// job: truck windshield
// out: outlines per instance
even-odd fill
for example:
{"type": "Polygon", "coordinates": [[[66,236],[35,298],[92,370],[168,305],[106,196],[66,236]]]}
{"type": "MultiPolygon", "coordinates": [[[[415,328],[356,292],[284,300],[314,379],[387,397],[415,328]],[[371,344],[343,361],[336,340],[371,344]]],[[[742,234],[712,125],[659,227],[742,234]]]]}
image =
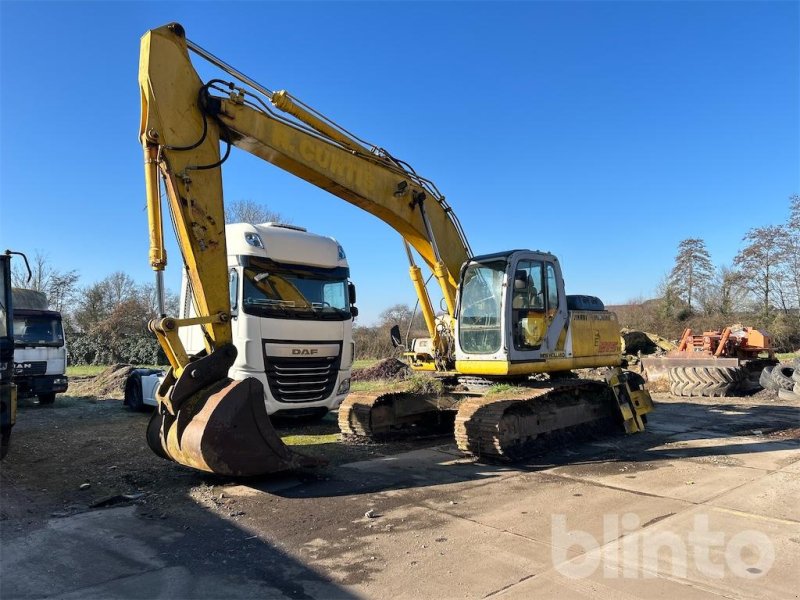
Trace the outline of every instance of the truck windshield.
{"type": "Polygon", "coordinates": [[[243,308],[246,313],[259,316],[327,320],[345,320],[351,318],[347,285],[349,272],[346,268],[334,268],[330,269],[277,263],[267,260],[251,258],[244,270],[242,297],[243,308]]]}
{"type": "Polygon", "coordinates": [[[458,321],[459,333],[459,340],[462,351],[469,353],[488,354],[496,352],[500,349],[502,339],[501,332],[501,320],[502,294],[506,268],[506,262],[502,260],[483,263],[474,263],[468,266],[464,274],[458,321]]]}
{"type": "Polygon", "coordinates": [[[64,342],[62,323],[60,317],[51,315],[30,315],[20,314],[15,311],[13,322],[13,331],[15,346],[62,346],[64,342]]]}

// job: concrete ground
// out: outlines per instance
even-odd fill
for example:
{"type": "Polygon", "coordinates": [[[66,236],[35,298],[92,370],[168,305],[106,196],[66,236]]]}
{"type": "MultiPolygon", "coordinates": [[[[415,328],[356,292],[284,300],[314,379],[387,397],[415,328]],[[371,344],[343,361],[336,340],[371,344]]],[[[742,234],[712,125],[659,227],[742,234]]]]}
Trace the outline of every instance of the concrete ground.
{"type": "MultiPolygon", "coordinates": [[[[775,400],[733,399],[693,402],[662,398],[644,434],[564,447],[523,466],[484,465],[461,457],[441,438],[412,451],[339,465],[329,469],[243,483],[195,474],[168,463],[146,463],[176,476],[128,498],[112,497],[104,506],[58,509],[36,503],[50,486],[4,465],[0,594],[4,598],[386,598],[560,597],[565,598],[798,598],[800,582],[800,408],[775,400]]],[[[70,470],[66,467],[49,475],[53,482],[70,470]]],[[[21,416],[16,435],[25,436],[25,421],[21,416]]]]}

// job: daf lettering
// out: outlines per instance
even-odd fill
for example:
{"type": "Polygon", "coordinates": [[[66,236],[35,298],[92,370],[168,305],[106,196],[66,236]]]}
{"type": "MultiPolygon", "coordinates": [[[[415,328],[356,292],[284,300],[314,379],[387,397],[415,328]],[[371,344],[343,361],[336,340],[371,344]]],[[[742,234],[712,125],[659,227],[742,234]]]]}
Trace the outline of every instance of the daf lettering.
{"type": "Polygon", "coordinates": [[[295,355],[314,355],[318,353],[318,349],[305,349],[296,348],[292,349],[292,354],[295,355]]]}

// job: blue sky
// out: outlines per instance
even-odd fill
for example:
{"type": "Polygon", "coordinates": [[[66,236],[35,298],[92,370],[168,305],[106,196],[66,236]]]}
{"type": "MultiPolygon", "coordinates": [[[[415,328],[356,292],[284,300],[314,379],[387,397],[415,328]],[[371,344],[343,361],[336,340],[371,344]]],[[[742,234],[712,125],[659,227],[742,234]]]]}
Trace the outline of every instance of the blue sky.
{"type": "MultiPolygon", "coordinates": [[[[595,294],[612,304],[651,295],[671,264],[680,239],[704,237],[716,265],[730,263],[747,228],[784,221],[790,194],[800,193],[800,14],[797,2],[760,2],[270,3],[0,2],[0,7],[0,132],[0,245],[29,253],[43,252],[59,270],[78,269],[85,285],[120,269],[142,282],[150,280],[141,150],[137,140],[139,113],[137,70],[139,38],[146,30],[175,20],[184,24],[189,38],[271,89],[286,89],[343,125],[409,163],[437,184],[456,210],[476,254],[526,247],[552,251],[560,257],[569,293],[595,294]]],[[[224,171],[226,200],[258,200],[310,230],[338,238],[347,251],[359,293],[360,322],[368,324],[388,305],[415,301],[399,236],[375,218],[242,152],[235,150],[224,171]]],[[[173,245],[167,283],[177,290],[179,256],[173,245]]]]}

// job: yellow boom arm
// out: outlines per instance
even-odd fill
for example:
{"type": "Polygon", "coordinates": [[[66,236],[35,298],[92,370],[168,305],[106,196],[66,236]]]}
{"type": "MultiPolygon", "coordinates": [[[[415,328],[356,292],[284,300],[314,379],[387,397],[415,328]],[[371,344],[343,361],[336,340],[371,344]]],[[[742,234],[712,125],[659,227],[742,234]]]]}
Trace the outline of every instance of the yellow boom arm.
{"type": "MultiPolygon", "coordinates": [[[[163,269],[165,261],[157,179],[159,167],[166,182],[167,194],[178,232],[178,240],[187,265],[200,314],[210,319],[205,326],[211,346],[229,338],[227,289],[215,282],[225,281],[226,268],[219,140],[239,147],[371,213],[399,232],[405,242],[415,249],[439,281],[450,317],[454,316],[456,291],[461,266],[471,253],[455,215],[432,184],[379,148],[370,147],[283,91],[270,93],[187,40],[180,25],[173,24],[147,32],[143,40],[140,67],[143,112],[140,133],[145,152],[151,236],[151,262],[154,269],[163,269]],[[189,48],[262,93],[258,94],[216,79],[204,85],[189,59],[189,48]]],[[[419,271],[410,255],[412,276],[429,332],[436,343],[438,337],[432,306],[419,271]]],[[[163,346],[173,348],[178,344],[177,337],[155,327],[163,346]]],[[[178,364],[184,361],[179,348],[171,353],[178,364]]]]}

